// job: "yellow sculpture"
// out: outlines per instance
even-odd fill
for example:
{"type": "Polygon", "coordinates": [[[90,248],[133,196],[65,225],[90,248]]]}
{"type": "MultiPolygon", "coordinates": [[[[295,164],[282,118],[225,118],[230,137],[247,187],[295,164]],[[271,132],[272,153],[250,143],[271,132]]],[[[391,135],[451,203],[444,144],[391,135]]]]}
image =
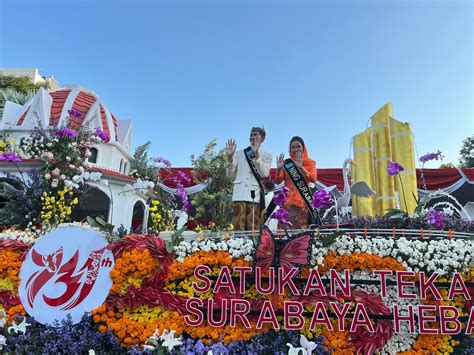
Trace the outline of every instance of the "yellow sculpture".
{"type": "Polygon", "coordinates": [[[358,165],[352,169],[352,182],[365,181],[372,190],[376,191],[376,195],[370,198],[353,197],[352,209],[353,215],[368,215],[372,216],[385,214],[388,209],[397,207],[396,201],[398,200],[400,209],[412,214],[416,205],[416,200],[418,198],[413,133],[410,124],[401,122],[393,118],[392,103],[387,103],[371,117],[371,126],[363,132],[353,137],[354,159],[358,165]],[[398,161],[405,169],[398,176],[390,176],[387,171],[387,166],[392,161],[398,161]]]}

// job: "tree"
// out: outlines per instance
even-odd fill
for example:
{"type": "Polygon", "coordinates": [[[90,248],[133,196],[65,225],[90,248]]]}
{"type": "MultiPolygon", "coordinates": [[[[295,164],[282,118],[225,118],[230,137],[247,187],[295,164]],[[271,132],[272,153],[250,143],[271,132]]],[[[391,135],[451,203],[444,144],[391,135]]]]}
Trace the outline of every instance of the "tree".
{"type": "Polygon", "coordinates": [[[0,74],[0,89],[12,89],[19,92],[26,93],[33,91],[35,92],[41,88],[49,89],[49,84],[46,82],[38,84],[34,84],[30,78],[26,76],[22,76],[18,77],[14,76],[0,74]]]}
{"type": "Polygon", "coordinates": [[[138,179],[150,181],[155,183],[154,191],[155,199],[159,200],[161,204],[160,209],[164,209],[161,211],[173,211],[176,207],[176,201],[173,195],[168,193],[160,188],[157,184],[161,182],[160,173],[160,169],[168,170],[168,166],[157,166],[153,160],[149,157],[148,152],[151,146],[151,142],[149,141],[144,144],[137,147],[134,153],[131,163],[131,168],[130,175],[138,179]]]}
{"type": "Polygon", "coordinates": [[[473,136],[466,138],[463,142],[463,144],[460,151],[460,157],[459,159],[460,163],[460,167],[469,168],[474,168],[474,134],[473,136]]]}
{"type": "Polygon", "coordinates": [[[46,82],[39,84],[34,84],[29,77],[26,76],[18,77],[0,74],[0,119],[3,114],[3,110],[5,106],[6,101],[11,101],[22,105],[26,103],[29,99],[35,95],[38,90],[42,87],[46,89],[49,89],[49,84],[46,82]]]}
{"type": "Polygon", "coordinates": [[[137,178],[144,180],[150,180],[154,181],[156,177],[158,172],[158,168],[150,163],[150,159],[148,155],[148,151],[151,146],[151,142],[149,141],[144,144],[137,147],[134,153],[132,162],[131,163],[131,175],[137,178]]]}
{"type": "Polygon", "coordinates": [[[226,174],[227,162],[224,149],[218,152],[214,151],[217,144],[215,138],[206,145],[203,153],[197,157],[191,155],[191,160],[193,167],[193,177],[195,182],[202,183],[206,180],[207,186],[204,190],[192,195],[192,204],[196,209],[196,219],[210,217],[215,224],[215,228],[221,230],[229,226],[231,221],[232,209],[231,195],[233,186],[232,181],[226,174]]]}

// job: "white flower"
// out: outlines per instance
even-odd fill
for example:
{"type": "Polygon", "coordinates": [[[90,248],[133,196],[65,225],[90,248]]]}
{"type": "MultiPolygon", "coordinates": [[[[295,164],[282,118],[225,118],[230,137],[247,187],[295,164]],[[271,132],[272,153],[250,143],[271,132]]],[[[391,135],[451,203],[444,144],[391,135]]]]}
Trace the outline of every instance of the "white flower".
{"type": "Polygon", "coordinates": [[[169,332],[165,329],[160,337],[160,339],[163,341],[162,346],[167,348],[170,353],[174,347],[182,344],[181,337],[179,338],[174,338],[175,330],[172,330],[169,332]]]}
{"type": "Polygon", "coordinates": [[[302,347],[295,348],[292,344],[289,343],[285,344],[289,347],[288,354],[289,355],[299,355],[300,353],[300,352],[304,355],[306,354],[306,350],[302,347]]]}
{"type": "Polygon", "coordinates": [[[30,324],[26,322],[26,317],[24,317],[21,323],[17,325],[14,319],[11,325],[13,326],[8,327],[8,333],[11,333],[12,331],[16,333],[21,332],[24,334],[26,333],[26,327],[30,325],[30,324]]]}
{"type": "Polygon", "coordinates": [[[7,323],[8,319],[4,309],[2,308],[0,311],[0,328],[3,328],[7,323]]]}
{"type": "Polygon", "coordinates": [[[88,353],[90,355],[95,355],[95,350],[91,349],[90,349],[88,353]]]}
{"type": "Polygon", "coordinates": [[[0,335],[0,350],[1,350],[4,348],[2,347],[6,345],[6,337],[2,335],[0,335]]]}
{"type": "Polygon", "coordinates": [[[301,347],[305,349],[308,355],[311,355],[313,350],[316,349],[317,346],[315,342],[309,341],[308,340],[302,333],[300,336],[300,343],[301,347]]]}
{"type": "Polygon", "coordinates": [[[75,189],[79,188],[79,185],[69,180],[64,180],[64,182],[65,186],[71,188],[75,188],[75,189]]]}

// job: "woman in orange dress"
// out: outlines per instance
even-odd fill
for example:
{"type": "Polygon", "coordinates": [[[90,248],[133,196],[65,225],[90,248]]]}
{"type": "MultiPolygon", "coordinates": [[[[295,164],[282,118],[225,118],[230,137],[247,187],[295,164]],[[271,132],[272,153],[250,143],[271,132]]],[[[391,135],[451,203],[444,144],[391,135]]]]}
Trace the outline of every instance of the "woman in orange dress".
{"type": "MultiPolygon", "coordinates": [[[[275,178],[275,182],[278,183],[285,182],[285,187],[289,188],[289,194],[286,200],[284,208],[290,213],[289,220],[292,224],[294,229],[308,228],[309,224],[309,213],[306,205],[301,195],[294,184],[291,179],[285,171],[283,167],[285,158],[283,153],[277,157],[277,170],[275,178]]],[[[308,185],[310,182],[315,183],[317,179],[317,173],[315,161],[309,158],[306,147],[302,138],[297,135],[290,140],[289,149],[289,154],[308,185]]]]}

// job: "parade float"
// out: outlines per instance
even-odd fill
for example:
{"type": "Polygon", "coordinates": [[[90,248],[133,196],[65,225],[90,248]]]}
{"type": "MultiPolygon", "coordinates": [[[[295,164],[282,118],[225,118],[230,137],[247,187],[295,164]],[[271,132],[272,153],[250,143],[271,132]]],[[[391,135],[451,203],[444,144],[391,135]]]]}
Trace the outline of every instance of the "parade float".
{"type": "MultiPolygon", "coordinates": [[[[353,138],[355,168],[351,170],[352,184],[344,174],[334,185],[322,179],[311,194],[311,206],[324,222],[307,230],[293,230],[284,217],[285,187],[278,187],[275,201],[281,211],[273,216],[280,224],[276,230],[233,231],[212,208],[225,211],[225,199],[214,199],[225,194],[211,172],[224,168],[218,154],[205,153],[216,165],[205,172],[198,156],[194,171],[172,170],[167,159],[155,158],[161,177],[157,182],[130,176],[129,125],[116,120],[94,93],[81,88],[64,88],[49,94],[42,92],[24,107],[7,107],[5,114],[14,122],[1,138],[0,153],[3,174],[0,245],[0,351],[10,353],[93,353],[148,352],[186,354],[329,354],[392,354],[473,353],[474,225],[464,205],[444,190],[428,191],[429,177],[417,174],[410,126],[393,119],[390,104],[373,115],[371,128],[353,138]],[[109,197],[107,212],[79,207],[99,190],[109,197]],[[142,228],[130,232],[138,201],[141,205],[142,228]],[[36,116],[54,120],[48,129],[29,125],[36,116]],[[205,224],[191,220],[193,211],[208,218],[205,224]],[[206,189],[216,191],[216,195],[193,197],[206,189]],[[173,210],[167,200],[166,193],[177,197],[173,210]],[[372,192],[365,197],[360,194],[362,184],[372,192]],[[198,226],[193,234],[184,233],[193,223],[198,226]],[[128,228],[120,227],[113,221],[125,220],[128,228]]],[[[440,157],[440,153],[430,153],[419,158],[422,163],[440,157]]],[[[461,170],[468,184],[473,172],[461,170]]]]}

